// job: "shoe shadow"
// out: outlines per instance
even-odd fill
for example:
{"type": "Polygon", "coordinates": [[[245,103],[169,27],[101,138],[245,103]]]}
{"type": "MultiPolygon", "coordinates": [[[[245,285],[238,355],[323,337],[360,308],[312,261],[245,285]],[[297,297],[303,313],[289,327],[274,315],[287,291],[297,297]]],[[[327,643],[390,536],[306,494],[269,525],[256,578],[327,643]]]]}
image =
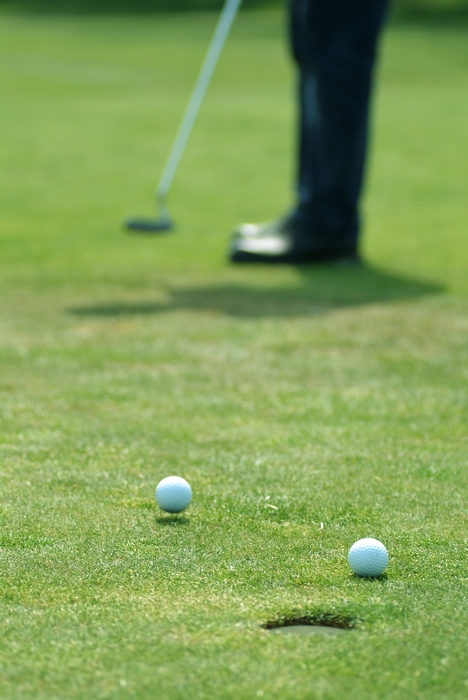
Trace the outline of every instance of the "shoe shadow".
{"type": "Polygon", "coordinates": [[[134,315],[158,314],[179,309],[190,310],[203,310],[236,317],[273,317],[315,315],[338,308],[388,302],[442,293],[445,288],[441,285],[423,282],[411,278],[395,275],[367,266],[348,268],[340,268],[325,265],[312,268],[300,268],[300,280],[294,287],[265,287],[236,283],[167,289],[167,301],[118,302],[69,308],[67,312],[80,316],[116,317],[134,315]]]}

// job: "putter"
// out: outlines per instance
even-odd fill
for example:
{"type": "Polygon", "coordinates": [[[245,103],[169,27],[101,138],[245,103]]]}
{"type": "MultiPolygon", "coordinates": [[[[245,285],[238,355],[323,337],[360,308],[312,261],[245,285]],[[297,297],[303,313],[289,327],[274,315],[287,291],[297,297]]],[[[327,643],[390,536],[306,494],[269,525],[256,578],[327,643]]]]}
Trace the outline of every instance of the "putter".
{"type": "Polygon", "coordinates": [[[130,218],[124,224],[129,231],[147,234],[155,234],[171,230],[174,226],[167,205],[167,196],[196,119],[223,47],[242,0],[226,0],[190,98],[155,192],[156,203],[159,216],[154,219],[130,218]]]}

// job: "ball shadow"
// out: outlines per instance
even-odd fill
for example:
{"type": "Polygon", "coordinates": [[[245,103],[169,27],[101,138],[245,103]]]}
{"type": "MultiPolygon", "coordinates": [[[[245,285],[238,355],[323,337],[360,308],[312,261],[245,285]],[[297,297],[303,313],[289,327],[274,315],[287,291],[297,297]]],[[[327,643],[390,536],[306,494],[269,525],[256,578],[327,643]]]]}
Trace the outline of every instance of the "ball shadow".
{"type": "Polygon", "coordinates": [[[386,572],[378,576],[362,576],[352,573],[349,578],[354,581],[364,581],[378,583],[382,583],[388,581],[388,576],[386,572]]]}
{"type": "Polygon", "coordinates": [[[158,525],[175,527],[180,526],[184,526],[190,524],[190,520],[187,516],[175,515],[168,515],[166,516],[157,516],[155,519],[158,525]]]}

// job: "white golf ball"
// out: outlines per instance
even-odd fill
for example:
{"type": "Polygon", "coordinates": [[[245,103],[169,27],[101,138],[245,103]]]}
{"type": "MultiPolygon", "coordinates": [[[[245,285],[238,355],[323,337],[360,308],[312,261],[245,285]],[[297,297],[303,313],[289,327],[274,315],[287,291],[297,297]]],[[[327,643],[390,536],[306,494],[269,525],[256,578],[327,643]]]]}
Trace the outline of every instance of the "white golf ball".
{"type": "Polygon", "coordinates": [[[364,538],[354,543],[350,549],[348,555],[348,562],[353,572],[359,576],[368,577],[374,577],[379,576],[384,572],[387,567],[389,558],[386,547],[379,541],[373,538],[364,538]]]}
{"type": "Polygon", "coordinates": [[[171,513],[179,513],[186,509],[192,500],[192,491],[190,486],[186,480],[177,476],[170,476],[161,480],[158,484],[155,491],[155,497],[156,501],[162,510],[171,513]]]}

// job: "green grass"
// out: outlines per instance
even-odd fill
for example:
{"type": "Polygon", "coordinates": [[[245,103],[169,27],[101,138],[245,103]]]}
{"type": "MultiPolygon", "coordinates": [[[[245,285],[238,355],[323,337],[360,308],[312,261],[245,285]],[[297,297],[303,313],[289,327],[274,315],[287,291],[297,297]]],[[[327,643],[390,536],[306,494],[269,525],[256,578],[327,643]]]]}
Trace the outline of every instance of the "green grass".
{"type": "Polygon", "coordinates": [[[118,226],[127,213],[151,214],[153,190],[212,29],[214,16],[86,19],[2,17],[0,23],[2,109],[0,115],[1,364],[0,693],[2,700],[105,699],[282,699],[466,698],[468,601],[467,421],[468,355],[467,197],[468,47],[465,28],[392,27],[384,42],[366,201],[365,269],[233,269],[223,261],[229,230],[237,221],[272,217],[290,205],[294,145],[293,81],[277,12],[242,15],[228,44],[169,200],[179,231],[157,240],[129,238],[118,226]],[[352,578],[346,563],[347,548],[362,536],[376,536],[387,544],[391,558],[387,576],[376,581],[352,578]],[[357,628],[338,637],[291,637],[269,633],[261,625],[293,614],[351,621],[357,628]],[[186,516],[162,517],[152,498],[157,480],[173,472],[190,480],[196,497],[186,516]]]}

